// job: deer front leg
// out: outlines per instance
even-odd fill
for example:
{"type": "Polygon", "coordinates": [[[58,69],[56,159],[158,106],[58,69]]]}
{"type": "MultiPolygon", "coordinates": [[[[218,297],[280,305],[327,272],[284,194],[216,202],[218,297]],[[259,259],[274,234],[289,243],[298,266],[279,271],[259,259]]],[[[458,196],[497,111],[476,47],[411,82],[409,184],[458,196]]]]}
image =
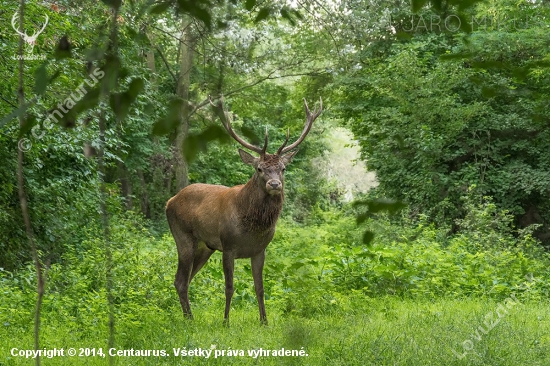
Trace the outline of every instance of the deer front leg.
{"type": "Polygon", "coordinates": [[[251,266],[257,300],[259,305],[260,321],[262,324],[267,325],[267,320],[264,301],[263,271],[263,269],[265,258],[265,249],[258,254],[251,258],[251,266]]]}
{"type": "Polygon", "coordinates": [[[223,268],[225,280],[225,291],[226,301],[224,321],[227,325],[229,321],[229,314],[231,301],[234,291],[233,279],[234,273],[234,257],[232,252],[228,251],[224,251],[222,254],[222,258],[223,268]]]}

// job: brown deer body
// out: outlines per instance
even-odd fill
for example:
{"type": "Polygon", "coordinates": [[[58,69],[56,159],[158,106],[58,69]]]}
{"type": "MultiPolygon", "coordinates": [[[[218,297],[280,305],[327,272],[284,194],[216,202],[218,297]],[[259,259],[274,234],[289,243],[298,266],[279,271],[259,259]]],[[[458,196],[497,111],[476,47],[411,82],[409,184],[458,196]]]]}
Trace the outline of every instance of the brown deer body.
{"type": "Polygon", "coordinates": [[[290,163],[297,150],[290,151],[298,146],[308,133],[314,120],[318,117],[322,110],[311,113],[304,99],[307,119],[306,125],[300,137],[296,142],[285,148],[288,138],[275,154],[267,154],[267,132],[263,149],[247,143],[234,133],[231,127],[229,114],[224,109],[221,99],[217,107],[225,128],[231,136],[246,148],[260,154],[259,159],[240,149],[239,153],[243,162],[255,167],[255,173],[246,184],[230,188],[221,185],[193,184],[183,189],[166,203],[166,214],[170,228],[176,242],[178,257],[178,266],[174,284],[178,293],[183,312],[185,317],[192,318],[188,294],[190,282],[216,250],[221,251],[225,283],[226,302],[224,319],[228,321],[230,305],[234,290],[233,283],[234,260],[240,258],[250,258],[255,290],[258,302],[261,322],[267,323],[264,301],[264,293],[262,276],[266,248],[273,238],[276,224],[281,212],[284,198],[283,188],[285,167],[290,163]]]}

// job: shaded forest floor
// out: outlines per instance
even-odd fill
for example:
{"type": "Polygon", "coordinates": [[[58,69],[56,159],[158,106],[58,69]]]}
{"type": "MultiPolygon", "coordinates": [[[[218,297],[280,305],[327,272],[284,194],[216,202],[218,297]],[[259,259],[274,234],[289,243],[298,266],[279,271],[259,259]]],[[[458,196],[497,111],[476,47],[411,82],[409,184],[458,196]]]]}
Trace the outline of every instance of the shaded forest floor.
{"type": "MultiPolygon", "coordinates": [[[[373,299],[356,297],[350,298],[345,307],[335,305],[333,310],[310,317],[286,316],[268,303],[269,326],[259,326],[256,307],[251,304],[232,309],[230,327],[222,325],[223,301],[220,293],[220,299],[208,305],[195,306],[195,321],[184,321],[174,295],[174,306],[163,312],[144,311],[132,321],[118,321],[116,327],[116,349],[164,349],[169,356],[161,357],[116,357],[116,365],[234,364],[239,365],[265,364],[270,365],[537,365],[550,365],[550,316],[547,303],[516,303],[506,308],[505,303],[479,299],[418,301],[406,300],[390,297],[373,299]],[[249,356],[248,350],[304,350],[308,356],[299,357],[271,356],[249,356]],[[213,350],[209,358],[198,356],[175,356],[173,348],[213,350]],[[243,350],[242,356],[228,356],[229,350],[239,353],[243,350]],[[223,349],[226,355],[220,356],[223,349]]],[[[101,348],[106,352],[107,329],[104,322],[95,327],[81,328],[56,313],[45,314],[42,338],[42,348],[101,348]]],[[[30,321],[26,328],[15,329],[4,326],[0,328],[0,365],[25,365],[34,364],[30,359],[9,357],[11,348],[32,349],[32,325],[30,321]]],[[[43,365],[105,365],[107,360],[101,357],[75,357],[44,358],[43,365]]]]}

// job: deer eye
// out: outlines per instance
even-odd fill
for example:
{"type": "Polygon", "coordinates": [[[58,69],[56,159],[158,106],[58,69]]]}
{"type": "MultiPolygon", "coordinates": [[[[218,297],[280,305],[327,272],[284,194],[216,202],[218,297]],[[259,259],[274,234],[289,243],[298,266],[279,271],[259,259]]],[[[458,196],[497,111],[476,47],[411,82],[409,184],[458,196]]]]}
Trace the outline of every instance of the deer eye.
{"type": "Polygon", "coordinates": [[[260,174],[262,171],[263,170],[259,167],[258,166],[257,170],[260,174]]]}
{"type": "Polygon", "coordinates": [[[283,174],[286,170],[286,168],[283,168],[282,170],[283,174]]]}

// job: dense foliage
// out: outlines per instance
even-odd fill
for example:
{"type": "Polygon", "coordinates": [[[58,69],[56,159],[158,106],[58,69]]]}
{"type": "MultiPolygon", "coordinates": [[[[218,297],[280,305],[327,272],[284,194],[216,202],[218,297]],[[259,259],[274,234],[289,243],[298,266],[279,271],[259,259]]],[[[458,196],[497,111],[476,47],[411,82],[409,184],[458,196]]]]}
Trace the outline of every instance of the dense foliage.
{"type": "MultiPolygon", "coordinates": [[[[173,322],[182,315],[173,285],[177,259],[174,241],[165,222],[165,202],[186,185],[198,182],[231,186],[245,183],[254,172],[239,159],[237,143],[229,138],[209,102],[223,100],[238,134],[257,145],[266,130],[269,134],[269,153],[284,142],[287,129],[294,140],[304,128],[304,97],[312,107],[322,97],[324,109],[285,175],[285,204],[274,240],[268,248],[264,276],[267,313],[275,315],[278,338],[261,337],[266,346],[313,347],[311,364],[443,364],[454,352],[438,348],[439,337],[413,354],[402,351],[412,345],[404,333],[427,334],[422,322],[400,321],[400,314],[425,321],[450,344],[462,344],[472,321],[482,322],[486,309],[513,297],[525,303],[531,323],[523,329],[519,318],[506,328],[511,337],[493,334],[476,359],[452,358],[459,364],[547,364],[550,347],[548,315],[543,314],[550,294],[550,111],[549,5],[544,1],[427,1],[343,0],[338,2],[229,0],[25,1],[0,1],[0,73],[0,295],[0,340],[29,339],[37,292],[48,346],[55,347],[57,331],[65,342],[91,340],[94,346],[107,337],[121,347],[149,347],[147,336],[182,341],[187,348],[206,342],[235,345],[230,329],[221,331],[208,319],[213,336],[206,336],[199,326],[173,322]],[[377,187],[367,192],[350,191],[326,168],[341,149],[331,141],[336,126],[351,131],[361,153],[357,158],[376,174],[377,187]],[[460,310],[462,304],[473,312],[458,325],[460,331],[453,337],[453,314],[440,315],[442,306],[460,310]],[[34,43],[18,37],[16,29],[31,34],[45,27],[34,43]],[[336,343],[310,329],[328,333],[330,327],[341,330],[336,343]],[[366,338],[370,347],[360,363],[356,358],[366,338]],[[532,343],[529,349],[511,342],[519,337],[532,343]],[[375,337],[365,330],[373,325],[383,330],[375,337]],[[409,330],[392,329],[383,335],[386,322],[409,330]],[[425,312],[414,314],[415,304],[424,304],[425,312]]],[[[220,253],[215,253],[193,282],[190,294],[194,309],[205,318],[222,320],[224,278],[220,253]]],[[[237,262],[233,308],[247,320],[256,303],[249,261],[237,262]]],[[[0,347],[0,365],[20,362],[4,356],[0,347]]]]}
{"type": "Polygon", "coordinates": [[[512,9],[503,2],[489,6],[481,6],[471,14],[472,33],[466,42],[448,30],[428,33],[423,21],[436,14],[417,14],[408,39],[398,32],[380,53],[380,42],[373,42],[354,53],[348,71],[336,77],[338,106],[359,142],[370,169],[376,171],[380,184],[378,193],[409,202],[413,217],[424,214],[439,224],[453,225],[453,232],[459,230],[455,220],[463,218],[466,211],[461,198],[472,184],[476,185],[480,201],[490,195],[498,206],[514,215],[516,226],[525,227],[534,224],[540,225],[535,235],[546,242],[548,236],[549,168],[548,79],[548,36],[546,19],[548,8],[540,4],[512,9]],[[508,21],[495,24],[496,18],[508,21]]]}

